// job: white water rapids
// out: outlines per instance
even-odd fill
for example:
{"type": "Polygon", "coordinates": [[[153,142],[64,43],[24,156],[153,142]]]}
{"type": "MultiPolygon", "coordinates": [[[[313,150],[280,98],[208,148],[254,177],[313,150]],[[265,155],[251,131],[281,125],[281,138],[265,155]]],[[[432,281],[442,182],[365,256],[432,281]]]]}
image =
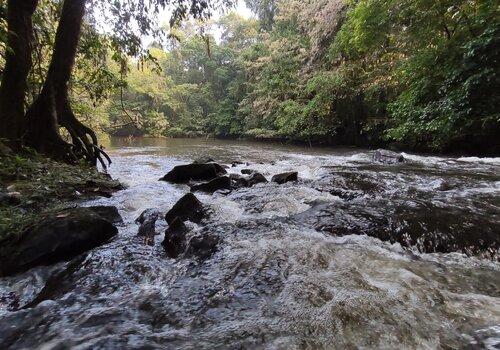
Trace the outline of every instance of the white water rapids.
{"type": "MultiPolygon", "coordinates": [[[[492,233],[500,226],[500,158],[461,158],[429,157],[404,154],[411,164],[374,166],[369,151],[356,149],[324,149],[212,140],[143,140],[130,143],[116,139],[109,151],[114,161],[109,173],[129,186],[112,197],[84,202],[84,206],[100,204],[117,206],[124,220],[116,239],[70,262],[33,269],[17,276],[0,279],[0,294],[16,293],[22,305],[27,304],[49,283],[50,297],[33,307],[13,311],[0,303],[0,349],[403,349],[498,349],[500,345],[500,263],[497,258],[464,255],[460,252],[442,253],[420,253],[416,247],[407,248],[353,231],[373,224],[360,219],[359,225],[342,235],[315,229],[316,217],[302,216],[319,203],[342,217],[350,207],[369,211],[382,218],[399,212],[400,207],[442,209],[447,216],[436,215],[431,221],[414,226],[424,230],[441,220],[447,228],[458,222],[462,229],[492,233]],[[165,213],[190,187],[157,181],[174,166],[187,163],[202,155],[209,155],[222,164],[244,162],[228,169],[233,174],[250,167],[270,179],[273,174],[291,170],[299,172],[299,182],[280,185],[268,183],[223,194],[195,194],[213,213],[202,225],[190,225],[192,229],[213,231],[223,238],[216,253],[206,261],[167,258],[161,246],[162,236],[158,236],[154,247],[147,246],[136,236],[137,226],[133,221],[144,209],[157,207],[165,213]],[[447,191],[435,190],[445,181],[454,185],[447,191]],[[349,187],[352,178],[360,187],[349,187]]],[[[167,224],[159,220],[156,228],[163,233],[167,224]]]]}

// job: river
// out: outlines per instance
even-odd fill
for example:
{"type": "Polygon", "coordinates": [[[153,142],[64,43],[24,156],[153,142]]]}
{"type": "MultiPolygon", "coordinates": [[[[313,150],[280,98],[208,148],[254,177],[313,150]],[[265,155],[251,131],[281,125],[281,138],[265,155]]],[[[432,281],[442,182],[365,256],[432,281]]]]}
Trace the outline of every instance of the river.
{"type": "MultiPolygon", "coordinates": [[[[453,158],[404,154],[408,162],[396,165],[374,164],[369,151],[355,148],[313,148],[285,145],[217,140],[114,139],[108,149],[113,161],[109,172],[128,186],[112,197],[88,201],[80,205],[115,205],[124,219],[117,238],[107,244],[69,262],[47,267],[39,267],[17,276],[0,279],[0,293],[13,292],[20,296],[21,306],[30,303],[45,285],[50,292],[43,302],[15,311],[0,307],[0,349],[317,349],[441,349],[478,348],[498,349],[500,345],[500,264],[498,256],[498,236],[500,232],[500,158],[453,158]],[[280,185],[270,183],[214,195],[196,194],[199,200],[211,208],[211,216],[201,225],[192,224],[190,229],[214,232],[222,238],[216,253],[206,260],[167,258],[161,245],[162,236],[158,236],[154,247],[146,246],[138,236],[134,220],[144,209],[155,207],[165,212],[190,188],[157,180],[172,168],[205,154],[228,166],[231,173],[239,173],[244,168],[255,169],[270,179],[273,174],[291,170],[299,171],[299,182],[280,185]],[[497,244],[478,249],[468,246],[468,239],[496,236],[497,244]],[[406,248],[394,236],[404,231],[411,243],[406,248]],[[440,239],[455,234],[460,237],[456,240],[440,239]]],[[[156,228],[163,233],[167,224],[159,221],[156,228]]]]}

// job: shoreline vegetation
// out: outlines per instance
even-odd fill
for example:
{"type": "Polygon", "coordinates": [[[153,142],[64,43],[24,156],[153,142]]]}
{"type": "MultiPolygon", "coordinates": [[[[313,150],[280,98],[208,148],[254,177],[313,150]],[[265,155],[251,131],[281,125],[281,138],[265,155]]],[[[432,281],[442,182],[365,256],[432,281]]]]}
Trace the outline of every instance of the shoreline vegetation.
{"type": "Polygon", "coordinates": [[[55,161],[30,151],[26,151],[20,153],[0,154],[0,246],[4,245],[7,240],[15,239],[22,235],[24,231],[35,224],[46,215],[77,206],[79,202],[101,196],[110,197],[114,192],[124,187],[120,182],[111,178],[108,174],[100,172],[94,167],[87,164],[71,165],[61,162],[55,161]]]}

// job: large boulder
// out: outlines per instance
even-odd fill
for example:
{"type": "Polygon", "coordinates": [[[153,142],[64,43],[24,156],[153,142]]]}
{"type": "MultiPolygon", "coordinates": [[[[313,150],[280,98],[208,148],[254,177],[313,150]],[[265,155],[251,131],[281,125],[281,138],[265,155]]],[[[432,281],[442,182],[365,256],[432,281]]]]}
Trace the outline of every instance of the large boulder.
{"type": "Polygon", "coordinates": [[[114,224],[119,224],[123,223],[123,220],[116,207],[114,206],[92,206],[87,208],[89,209],[103,218],[114,224]]]}
{"type": "Polygon", "coordinates": [[[165,214],[165,219],[169,225],[173,222],[175,218],[179,218],[182,222],[188,220],[197,223],[201,221],[205,214],[205,210],[202,203],[199,201],[195,195],[191,193],[187,193],[165,214]]]}
{"type": "Polygon", "coordinates": [[[279,184],[283,184],[287,182],[296,181],[298,180],[298,172],[284,172],[286,173],[277,174],[272,177],[272,181],[277,183],[279,184]]]}
{"type": "Polygon", "coordinates": [[[2,242],[0,250],[0,276],[7,276],[22,272],[36,266],[51,264],[67,260],[105,243],[118,233],[117,228],[109,221],[88,208],[72,208],[45,216],[40,222],[26,230],[18,237],[2,242]]]}
{"type": "Polygon", "coordinates": [[[192,192],[200,191],[209,193],[213,193],[213,192],[224,189],[231,189],[231,181],[229,176],[221,176],[208,182],[192,186],[191,189],[192,192]]]}
{"type": "Polygon", "coordinates": [[[159,180],[175,183],[187,183],[190,181],[207,181],[212,180],[222,175],[228,174],[223,167],[216,163],[192,163],[194,164],[181,165],[175,167],[163,177],[159,180]]]}
{"type": "Polygon", "coordinates": [[[373,161],[374,161],[386,164],[392,164],[404,162],[405,160],[403,155],[399,153],[387,150],[381,149],[377,149],[373,154],[373,161]]]}

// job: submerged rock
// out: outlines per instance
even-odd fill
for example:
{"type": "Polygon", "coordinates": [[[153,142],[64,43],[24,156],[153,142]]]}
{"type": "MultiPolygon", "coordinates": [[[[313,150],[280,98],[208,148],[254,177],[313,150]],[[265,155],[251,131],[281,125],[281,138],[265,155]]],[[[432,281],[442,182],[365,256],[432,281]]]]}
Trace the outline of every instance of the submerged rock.
{"type": "Polygon", "coordinates": [[[241,173],[246,175],[250,175],[256,172],[255,170],[251,169],[243,169],[242,168],[241,173]]]}
{"type": "Polygon", "coordinates": [[[227,189],[231,189],[231,181],[229,176],[222,176],[208,182],[192,186],[191,189],[192,192],[200,191],[210,193],[212,193],[218,190],[227,189]]]}
{"type": "Polygon", "coordinates": [[[107,242],[119,232],[112,223],[88,208],[72,208],[46,216],[39,223],[23,232],[20,237],[4,241],[0,249],[0,276],[7,276],[22,272],[39,265],[46,265],[67,260],[107,242]]]}
{"type": "Polygon", "coordinates": [[[205,215],[205,210],[202,203],[198,199],[195,195],[191,193],[187,193],[165,214],[165,219],[169,225],[173,222],[175,218],[179,218],[182,222],[188,220],[194,222],[199,223],[205,215]]]}
{"type": "Polygon", "coordinates": [[[387,164],[391,164],[404,162],[405,160],[402,154],[395,152],[387,150],[381,149],[377,149],[373,154],[373,161],[379,162],[387,164]]]}
{"type": "Polygon", "coordinates": [[[284,172],[286,173],[277,174],[272,177],[272,182],[275,182],[279,184],[283,184],[287,182],[296,181],[298,180],[298,172],[284,172]]]}
{"type": "Polygon", "coordinates": [[[187,183],[192,180],[197,181],[207,181],[212,180],[222,175],[228,174],[223,167],[216,163],[192,163],[194,164],[181,165],[175,167],[162,178],[159,180],[175,183],[187,183]]]}
{"type": "Polygon", "coordinates": [[[87,208],[91,210],[103,218],[114,224],[119,224],[123,223],[123,220],[116,207],[114,206],[92,206],[87,208]]]}
{"type": "Polygon", "coordinates": [[[356,201],[321,204],[294,216],[295,220],[303,224],[309,225],[318,231],[325,232],[340,236],[355,234],[372,236],[393,243],[399,243],[405,247],[416,247],[420,252],[429,253],[437,253],[462,252],[468,255],[482,255],[495,259],[499,252],[500,246],[500,224],[493,224],[490,220],[479,215],[470,215],[467,208],[439,207],[429,203],[392,199],[379,199],[367,205],[366,201],[356,201]]]}

